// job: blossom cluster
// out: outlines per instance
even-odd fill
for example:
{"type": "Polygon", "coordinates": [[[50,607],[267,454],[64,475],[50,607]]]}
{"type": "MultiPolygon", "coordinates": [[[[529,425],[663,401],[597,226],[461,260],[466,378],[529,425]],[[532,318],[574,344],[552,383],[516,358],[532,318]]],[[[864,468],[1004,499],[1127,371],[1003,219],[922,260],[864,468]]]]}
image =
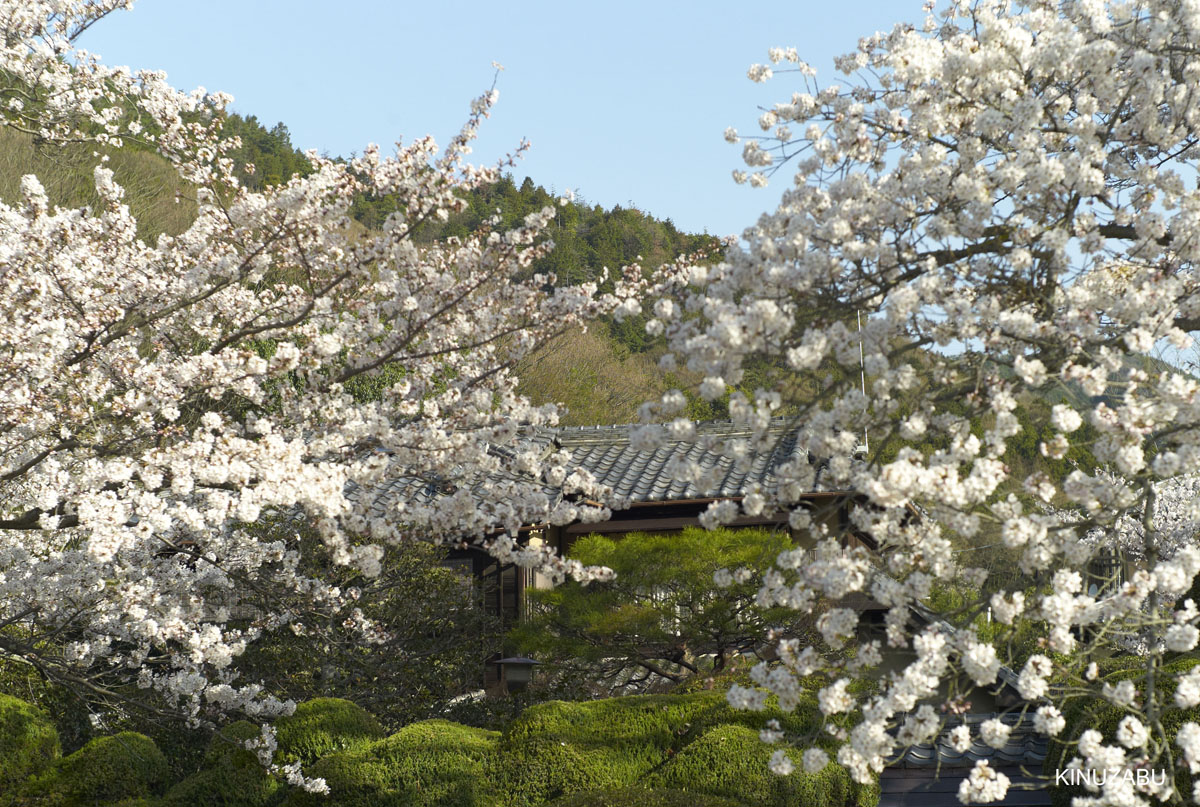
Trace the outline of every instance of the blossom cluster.
{"type": "MultiPolygon", "coordinates": [[[[762,600],[817,615],[813,646],[785,638],[778,663],[756,670],[755,682],[785,704],[798,704],[813,673],[827,674],[816,695],[827,716],[854,714],[854,727],[826,726],[844,744],[836,758],[863,782],[876,775],[901,743],[927,741],[940,724],[935,714],[962,712],[973,688],[996,689],[1001,664],[1013,665],[1005,684],[1026,700],[1037,731],[1060,736],[1067,726],[1056,700],[1062,696],[1103,698],[1128,713],[1112,738],[1084,737],[1076,764],[1096,770],[1135,764],[1173,765],[1155,710],[1200,701],[1193,675],[1181,681],[1174,704],[1154,689],[1167,653],[1192,651],[1200,638],[1195,604],[1184,602],[1200,570],[1200,381],[1160,357],[1180,357],[1200,324],[1200,200],[1192,151],[1199,139],[1200,7],[1170,0],[1076,2],[952,0],[928,7],[925,22],[867,36],[835,64],[845,82],[824,84],[789,51],[775,49],[748,73],[753,82],[795,81],[789,97],[762,112],[758,137],[727,130],[759,185],[788,169],[792,174],[778,207],[747,228],[721,264],[660,276],[650,327],[668,341],[665,367],[685,366],[700,377],[699,394],[714,398],[735,384],[728,412],[751,436],[725,448],[734,466],[773,448],[767,436],[774,416],[793,411],[800,451],[824,462],[822,483],[846,492],[852,529],[879,548],[868,561],[842,549],[836,535],[822,534],[798,500],[813,485],[812,469],[782,465],[774,487],[755,492],[755,511],[791,513],[790,527],[816,533],[814,549],[782,555],[763,579],[762,600]],[[859,634],[853,609],[864,593],[886,607],[887,645],[912,651],[913,663],[881,680],[877,691],[844,698],[849,674],[869,675],[878,643],[859,634]],[[932,589],[979,590],[982,576],[963,561],[980,544],[1005,554],[1018,581],[990,584],[979,603],[921,621],[932,589]],[[1146,683],[1104,680],[1092,665],[1105,649],[1137,650],[1146,683]],[[1012,660],[1009,639],[1019,631],[1033,632],[1034,652],[1012,660]],[[1092,573],[1102,558],[1115,558],[1123,571],[1104,580],[1092,573]],[[763,365],[782,369],[757,390],[745,389],[763,365]],[[1034,447],[1021,464],[1011,460],[1020,446],[1034,447]]],[[[975,802],[1003,799],[1008,779],[981,765],[959,795],[975,802]]],[[[1113,805],[1174,798],[1168,790],[1110,793],[1113,805]]],[[[726,523],[748,512],[725,503],[710,510],[710,521],[726,523]]],[[[647,421],[672,416],[665,398],[645,410],[647,421]]],[[[734,690],[730,701],[752,707],[761,699],[747,690],[734,690]]],[[[1003,729],[989,724],[982,741],[1001,742],[1003,729]]],[[[1188,765],[1195,737],[1181,731],[1188,765]]]]}
{"type": "MultiPolygon", "coordinates": [[[[502,166],[476,167],[464,162],[476,131],[497,100],[493,89],[476,100],[463,130],[441,151],[430,137],[399,145],[390,157],[373,145],[345,163],[312,155],[309,175],[255,192],[238,186],[228,155],[238,144],[220,133],[226,95],[174,91],[161,75],[106,68],[72,45],[74,36],[128,0],[1,1],[0,121],[50,141],[88,139],[109,148],[152,147],[175,164],[198,206],[190,227],[150,244],[141,238],[112,171],[98,157],[93,179],[100,202],[94,209],[55,208],[37,176],[23,177],[19,202],[0,205],[0,635],[0,653],[26,659],[49,678],[103,699],[131,682],[196,722],[223,710],[267,718],[293,707],[237,673],[238,658],[270,630],[304,631],[305,612],[316,609],[359,631],[365,643],[386,638],[354,606],[353,595],[313,575],[322,564],[349,565],[369,576],[379,573],[388,546],[411,540],[484,541],[502,559],[584,579],[596,572],[514,541],[519,526],[558,519],[560,494],[602,495],[585,473],[568,474],[566,454],[544,456],[521,448],[529,431],[557,422],[554,406],[535,406],[517,393],[513,366],[554,336],[626,303],[644,281],[632,270],[603,295],[594,283],[568,287],[530,268],[550,247],[540,235],[556,212],[548,206],[507,230],[488,224],[475,233],[432,245],[413,241],[415,229],[463,210],[465,191],[498,179],[502,166]],[[362,195],[395,198],[397,210],[376,231],[363,231],[349,216],[351,202],[362,195]],[[450,493],[407,497],[380,508],[367,492],[398,477],[450,493]]],[[[572,504],[566,520],[604,517],[604,507],[572,504]]]]}

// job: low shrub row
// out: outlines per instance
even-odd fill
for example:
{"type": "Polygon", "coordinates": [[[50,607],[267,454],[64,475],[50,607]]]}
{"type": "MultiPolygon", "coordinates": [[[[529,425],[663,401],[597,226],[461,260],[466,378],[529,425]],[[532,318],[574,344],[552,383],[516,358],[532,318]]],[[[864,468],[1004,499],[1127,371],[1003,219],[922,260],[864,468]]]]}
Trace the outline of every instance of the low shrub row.
{"type": "Polygon", "coordinates": [[[3,807],[33,805],[40,807],[91,807],[96,804],[117,807],[149,807],[151,798],[164,792],[170,776],[167,760],[151,739],[137,732],[124,732],[91,740],[79,750],[65,757],[58,757],[58,739],[48,718],[35,710],[14,705],[10,697],[0,700],[0,710],[5,714],[0,731],[0,759],[4,772],[4,783],[0,790],[0,803],[3,807]],[[15,711],[24,718],[18,723],[11,719],[15,711]],[[26,775],[18,780],[13,774],[22,769],[26,775]],[[15,727],[20,734],[11,731],[15,727]]]}
{"type": "Polygon", "coordinates": [[[12,698],[0,700],[0,782],[7,783],[0,807],[400,807],[633,807],[753,807],[875,805],[878,788],[857,786],[835,763],[818,773],[776,777],[766,769],[772,750],[757,735],[768,719],[775,718],[791,731],[808,731],[817,717],[812,707],[791,712],[737,712],[728,707],[721,691],[628,697],[586,702],[549,702],[528,708],[502,733],[436,719],[414,723],[389,736],[372,716],[350,702],[331,698],[310,701],[276,724],[278,762],[302,762],[308,775],[326,779],[330,796],[311,794],[272,779],[242,743],[260,733],[259,727],[245,721],[231,724],[213,737],[199,770],[172,785],[167,761],[151,739],[129,732],[95,740],[69,756],[58,758],[58,740],[48,719],[34,708],[12,698]]]}

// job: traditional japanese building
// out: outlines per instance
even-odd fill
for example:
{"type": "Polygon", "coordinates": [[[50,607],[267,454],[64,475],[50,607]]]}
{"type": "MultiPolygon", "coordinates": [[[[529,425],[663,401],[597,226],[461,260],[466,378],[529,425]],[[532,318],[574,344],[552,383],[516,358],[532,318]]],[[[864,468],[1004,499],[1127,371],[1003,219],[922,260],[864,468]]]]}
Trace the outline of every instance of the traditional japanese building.
{"type": "MultiPolygon", "coordinates": [[[[697,424],[698,440],[669,442],[653,450],[641,450],[630,443],[631,425],[562,428],[543,435],[545,453],[565,449],[572,454],[568,472],[585,469],[620,502],[606,521],[556,525],[546,524],[530,525],[522,531],[528,543],[549,543],[560,555],[569,556],[572,542],[587,534],[619,535],[635,532],[674,532],[701,525],[700,516],[716,501],[740,502],[750,490],[774,488],[776,468],[798,460],[814,466],[814,488],[802,496],[799,506],[810,508],[815,521],[821,522],[849,548],[857,545],[875,551],[875,541],[853,528],[848,514],[855,494],[828,484],[827,465],[799,448],[795,423],[779,418],[770,427],[771,451],[757,454],[747,467],[739,468],[721,449],[722,442],[748,438],[751,432],[723,421],[697,424]],[[714,483],[702,489],[692,482],[674,480],[670,465],[682,456],[714,483]]],[[[471,557],[475,574],[492,583],[488,588],[504,618],[518,619],[524,613],[526,589],[549,586],[549,582],[533,571],[502,565],[478,549],[458,552],[459,563],[471,557]]],[[[731,527],[752,527],[790,531],[799,546],[811,538],[789,529],[787,512],[770,511],[754,516],[742,515],[727,524],[731,527]]],[[[859,604],[863,610],[882,609],[864,597],[859,604]]]]}
{"type": "MultiPolygon", "coordinates": [[[[653,450],[640,450],[631,440],[632,425],[569,427],[539,432],[522,443],[547,455],[565,449],[572,455],[567,471],[586,470],[621,503],[606,521],[560,525],[530,524],[521,529],[521,539],[528,543],[545,542],[566,556],[577,538],[593,533],[616,535],[637,532],[674,532],[702,524],[699,517],[716,501],[740,502],[751,490],[771,490],[776,484],[776,470],[786,463],[803,462],[812,465],[814,484],[797,502],[846,547],[879,551],[874,539],[856,529],[849,516],[852,506],[863,501],[861,495],[830,484],[827,462],[812,457],[799,446],[797,426],[781,418],[769,428],[770,450],[756,454],[748,465],[739,467],[722,451],[721,443],[750,437],[750,432],[723,421],[697,424],[698,440],[668,442],[653,450]],[[688,458],[712,483],[705,488],[676,480],[669,467],[680,457],[688,458]]],[[[956,805],[958,787],[977,759],[986,759],[1016,783],[1031,786],[1036,782],[1027,774],[1039,771],[1046,754],[1045,739],[1033,734],[1028,720],[1001,717],[1014,725],[1008,744],[999,750],[981,744],[976,725],[989,718],[1010,714],[1023,703],[1017,692],[1015,673],[1002,666],[996,687],[975,691],[969,713],[950,719],[945,731],[932,743],[908,748],[893,759],[881,777],[881,807],[956,805]],[[946,736],[956,721],[973,726],[971,748],[959,753],[946,736]]],[[[480,548],[455,549],[446,562],[481,580],[488,606],[509,622],[523,618],[526,590],[550,585],[536,572],[500,562],[480,548]]],[[[433,483],[396,480],[371,494],[382,508],[395,495],[433,497],[450,492],[433,483]]],[[[729,526],[789,530],[799,547],[813,539],[788,527],[788,513],[774,511],[736,518],[729,526]]],[[[864,638],[881,629],[886,608],[862,593],[847,598],[844,604],[859,611],[864,638]]],[[[910,623],[954,634],[957,630],[922,605],[910,606],[910,623]]],[[[1048,794],[1043,790],[1012,790],[1004,804],[1049,805],[1048,794]]],[[[888,650],[879,674],[901,669],[912,660],[912,650],[888,650]]],[[[489,668],[487,685],[497,685],[496,670],[489,668]]]]}
{"type": "MultiPolygon", "coordinates": [[[[822,523],[848,547],[876,548],[872,539],[852,528],[848,513],[855,495],[828,484],[827,464],[799,449],[795,421],[779,418],[770,425],[771,451],[757,454],[747,467],[740,468],[720,449],[721,442],[747,438],[751,432],[723,421],[697,424],[698,440],[668,442],[654,450],[639,450],[629,440],[633,425],[570,427],[539,431],[522,442],[522,449],[532,448],[545,456],[566,448],[572,455],[566,471],[586,470],[620,502],[606,521],[563,525],[531,524],[520,529],[522,542],[551,544],[561,555],[569,555],[571,544],[581,536],[593,533],[672,532],[700,524],[700,515],[714,502],[725,500],[739,502],[750,490],[773,488],[777,467],[797,460],[814,465],[814,489],[802,495],[799,506],[809,507],[814,520],[822,523]],[[676,481],[668,468],[680,456],[692,461],[713,483],[702,490],[694,483],[676,481]]],[[[525,590],[549,584],[536,572],[500,562],[481,549],[471,547],[452,550],[446,562],[482,580],[491,607],[506,620],[518,620],[525,611],[525,590]]],[[[356,495],[369,495],[380,512],[398,498],[429,499],[454,491],[447,485],[398,477],[371,491],[361,491],[356,495]]],[[[736,518],[729,526],[788,530],[788,513],[764,512],[756,516],[736,518]]],[[[792,532],[799,545],[804,543],[808,536],[792,532]]],[[[609,504],[579,500],[581,504],[609,504]]]]}

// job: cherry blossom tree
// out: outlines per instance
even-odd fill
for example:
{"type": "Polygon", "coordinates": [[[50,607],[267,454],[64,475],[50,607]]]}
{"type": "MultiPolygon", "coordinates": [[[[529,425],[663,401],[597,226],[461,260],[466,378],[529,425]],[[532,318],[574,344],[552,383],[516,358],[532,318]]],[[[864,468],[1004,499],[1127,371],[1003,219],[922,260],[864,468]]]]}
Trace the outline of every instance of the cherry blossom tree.
{"type": "MultiPolygon", "coordinates": [[[[906,745],[930,740],[943,726],[938,682],[964,675],[977,688],[996,689],[1006,643],[981,638],[976,619],[989,606],[1001,623],[1035,622],[1042,647],[1015,669],[1039,731],[1061,734],[1064,698],[1104,698],[1126,711],[1134,731],[1073,737],[1078,765],[1101,772],[1143,767],[1171,772],[1165,787],[1137,787],[1115,774],[1094,804],[1200,801],[1200,792],[1174,792],[1177,771],[1200,772],[1200,729],[1189,716],[1179,732],[1165,730],[1174,711],[1200,704],[1194,681],[1167,696],[1161,671],[1168,655],[1196,649],[1197,604],[1183,599],[1200,567],[1196,497],[1163,492],[1191,491],[1200,468],[1200,382],[1183,371],[1146,360],[1159,347],[1183,351],[1200,325],[1200,175],[1200,5],[1189,0],[955,0],[926,6],[926,21],[869,36],[835,64],[846,84],[823,84],[793,49],[776,48],[748,73],[752,81],[786,80],[795,92],[762,112],[757,135],[727,131],[750,169],[734,177],[758,186],[791,172],[779,206],[748,228],[722,264],[664,274],[649,329],[665,334],[672,351],[664,360],[704,374],[699,394],[716,399],[756,361],[828,379],[820,393],[799,399],[787,378],[750,396],[734,393],[728,409],[755,436],[725,445],[735,462],[769,448],[767,425],[783,405],[796,408],[802,449],[829,460],[825,480],[863,497],[852,519],[882,547],[878,556],[840,551],[832,534],[813,550],[781,553],[759,596],[764,605],[830,609],[822,616],[825,648],[782,642],[781,663],[757,668],[758,690],[734,688],[732,702],[757,707],[769,691],[791,705],[811,672],[831,676],[819,699],[826,714],[857,713],[836,760],[865,782],[906,745]],[[997,590],[954,616],[957,630],[911,622],[909,608],[939,586],[982,582],[960,549],[991,541],[1016,555],[1026,582],[997,590]],[[849,694],[847,680],[872,674],[886,648],[879,642],[855,642],[857,614],[842,603],[860,591],[889,607],[886,644],[915,651],[915,661],[867,695],[849,694]],[[1098,467],[1018,474],[1004,460],[1006,448],[1024,430],[1014,413],[1032,399],[1043,403],[1031,426],[1048,461],[1082,446],[1098,467]],[[1137,569],[1125,584],[1090,594],[1083,580],[1098,542],[1089,533],[1137,547],[1137,569]],[[1111,646],[1095,637],[1143,647],[1141,677],[1117,688],[1098,680],[1095,663],[1111,646]],[[851,461],[866,432],[871,448],[862,464],[851,461]],[[851,643],[854,653],[826,653],[851,643]]],[[[823,530],[797,502],[813,485],[814,464],[783,465],[775,485],[744,498],[742,512],[789,511],[792,527],[823,530]]],[[[675,392],[648,406],[638,439],[647,447],[692,433],[679,414],[684,397],[675,392]]],[[[992,802],[1005,796],[1008,778],[981,764],[961,787],[963,801],[992,802]]],[[[709,509],[711,524],[739,516],[739,506],[724,502],[709,509]]],[[[828,758],[810,747],[803,767],[818,771],[828,758]]],[[[676,473],[704,485],[703,474],[683,461],[676,473]]],[[[983,740],[1001,742],[1002,727],[990,726],[983,740]]]]}
{"type": "MultiPolygon", "coordinates": [[[[128,2],[121,0],[0,1],[0,115],[5,123],[48,141],[87,141],[104,148],[152,147],[171,161],[195,193],[198,214],[186,232],[144,242],[101,155],[95,163],[98,209],[53,209],[37,177],[25,176],[19,205],[0,205],[0,655],[111,706],[181,710],[196,721],[219,709],[269,717],[290,707],[237,673],[237,657],[267,630],[303,630],[306,607],[341,613],[367,643],[384,637],[354,606],[355,591],[338,589],[311,571],[325,563],[378,573],[386,546],[409,540],[482,541],[503,561],[542,565],[559,577],[585,570],[514,543],[517,527],[549,518],[559,490],[596,494],[585,475],[564,473],[565,456],[523,449],[522,434],[557,420],[554,407],[534,407],[516,393],[513,365],[548,339],[616,306],[621,300],[588,284],[567,288],[528,269],[549,247],[537,237],[554,209],[541,210],[508,232],[489,226],[467,238],[417,246],[411,235],[425,220],[443,219],[464,205],[461,190],[496,180],[500,170],[465,164],[476,129],[497,99],[494,89],[474,102],[463,131],[440,153],[429,137],[384,156],[374,145],[347,163],[311,156],[311,175],[254,193],[238,186],[228,154],[238,143],[220,133],[226,95],[174,91],[161,74],[108,68],[72,44],[79,33],[128,2]],[[399,206],[378,231],[363,231],[346,213],[358,194],[393,195],[399,206]],[[384,508],[363,492],[399,476],[448,495],[400,497],[384,508]]],[[[634,280],[618,283],[618,296],[636,291],[634,280]]]]}

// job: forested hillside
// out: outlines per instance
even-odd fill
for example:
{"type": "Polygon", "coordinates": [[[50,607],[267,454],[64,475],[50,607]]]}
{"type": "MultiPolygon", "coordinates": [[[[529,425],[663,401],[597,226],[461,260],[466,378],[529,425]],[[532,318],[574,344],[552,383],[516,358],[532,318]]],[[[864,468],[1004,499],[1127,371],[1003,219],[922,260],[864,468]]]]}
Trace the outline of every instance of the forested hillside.
{"type": "MultiPolygon", "coordinates": [[[[636,261],[649,270],[684,253],[704,252],[719,258],[721,245],[715,236],[680,232],[669,218],[659,219],[634,207],[616,206],[608,210],[579,198],[561,205],[558,197],[526,176],[519,186],[511,174],[468,195],[468,208],[443,223],[428,223],[415,239],[423,243],[468,234],[490,217],[500,216],[500,228],[511,227],[532,212],[554,205],[558,213],[546,230],[555,248],[532,268],[535,272],[554,273],[562,284],[576,284],[600,278],[606,266],[611,272],[636,261]]],[[[619,322],[606,320],[589,331],[565,334],[519,368],[522,391],[536,403],[556,402],[565,405],[567,426],[634,422],[639,405],[673,388],[692,388],[700,379],[683,370],[667,373],[657,366],[664,346],[645,333],[643,316],[619,322]]],[[[11,203],[19,199],[20,176],[33,171],[41,178],[53,203],[69,206],[91,205],[98,201],[90,174],[93,146],[50,146],[38,144],[29,136],[7,129],[0,130],[0,199],[11,203]]],[[[109,164],[126,190],[125,200],[138,218],[141,236],[152,239],[160,233],[178,233],[188,225],[195,208],[170,165],[149,150],[113,149],[109,164]]],[[[255,189],[308,173],[308,159],[293,146],[287,126],[280,122],[268,129],[254,116],[230,114],[225,129],[241,138],[244,145],[233,153],[241,181],[255,189]]],[[[1059,475],[1072,465],[1091,469],[1094,459],[1076,446],[1063,460],[1046,459],[1038,450],[1038,443],[1049,436],[1028,428],[1010,444],[1004,460],[1024,474],[1040,470],[1059,475]]],[[[793,373],[762,361],[752,362],[738,388],[750,395],[758,387],[786,389],[787,399],[798,404],[818,396],[823,386],[818,375],[793,373]]],[[[395,197],[357,198],[351,213],[365,228],[379,228],[396,207],[395,197]]],[[[708,402],[689,393],[688,415],[697,420],[726,418],[728,397],[708,402]]],[[[1080,391],[1064,388],[1055,400],[1028,400],[1017,414],[1024,424],[1033,422],[1032,414],[1062,400],[1080,398],[1080,391]]],[[[905,442],[895,435],[867,435],[883,459],[891,459],[905,442]]],[[[921,350],[908,356],[919,376],[927,372],[921,350]]],[[[926,452],[941,448],[936,442],[917,446],[926,452]]],[[[1152,362],[1144,369],[1153,375],[1163,369],[1152,362]]],[[[841,371],[831,364],[822,370],[840,376],[841,371]]],[[[986,425],[979,421],[972,429],[981,436],[986,425]]]]}
{"type": "MultiPolygon", "coordinates": [[[[468,234],[488,218],[498,215],[504,229],[548,205],[559,211],[546,231],[555,248],[532,268],[536,272],[556,274],[559,283],[576,284],[601,278],[605,266],[613,273],[636,261],[649,270],[679,255],[703,250],[719,256],[720,242],[713,235],[681,233],[669,219],[659,219],[636,208],[616,206],[608,210],[580,199],[560,206],[557,196],[527,177],[518,185],[511,174],[469,195],[468,208],[445,223],[429,224],[415,239],[425,242],[468,234]]],[[[587,333],[566,334],[521,368],[522,391],[536,403],[565,403],[567,424],[616,423],[634,421],[638,404],[679,385],[681,381],[657,370],[658,353],[644,329],[644,318],[634,317],[619,323],[609,320],[587,333]]],[[[31,137],[5,128],[0,134],[0,200],[19,203],[20,176],[35,172],[45,184],[52,203],[69,207],[93,205],[98,201],[91,174],[93,146],[51,146],[36,144],[31,137]]],[[[194,214],[195,206],[168,163],[152,151],[126,148],[112,151],[110,165],[139,224],[139,235],[148,239],[183,231],[194,214]]],[[[254,116],[228,115],[225,130],[240,137],[243,145],[233,153],[239,179],[253,190],[308,173],[308,159],[293,146],[287,127],[281,122],[268,129],[254,116]]],[[[356,199],[351,214],[367,228],[378,228],[396,208],[394,197],[356,199]]],[[[722,412],[696,400],[697,416],[720,416],[722,412]]]]}

